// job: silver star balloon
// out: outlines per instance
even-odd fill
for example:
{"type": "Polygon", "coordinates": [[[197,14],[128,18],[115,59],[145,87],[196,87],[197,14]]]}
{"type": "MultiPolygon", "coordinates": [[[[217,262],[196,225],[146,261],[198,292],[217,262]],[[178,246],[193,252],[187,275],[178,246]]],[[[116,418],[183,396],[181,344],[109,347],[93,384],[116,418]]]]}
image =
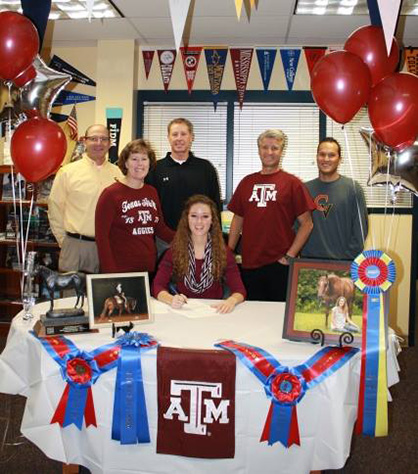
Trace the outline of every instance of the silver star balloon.
{"type": "Polygon", "coordinates": [[[29,117],[39,116],[43,118],[49,118],[50,113],[53,102],[61,91],[72,79],[71,75],[59,72],[47,66],[39,55],[35,59],[33,63],[36,73],[36,77],[21,88],[20,99],[20,111],[29,117]]]}
{"type": "Polygon", "coordinates": [[[413,193],[418,196],[418,142],[401,152],[395,150],[380,142],[371,128],[361,127],[360,133],[371,152],[371,174],[368,181],[368,186],[389,186],[392,192],[393,200],[396,200],[396,195],[398,191],[402,189],[413,193]]]}

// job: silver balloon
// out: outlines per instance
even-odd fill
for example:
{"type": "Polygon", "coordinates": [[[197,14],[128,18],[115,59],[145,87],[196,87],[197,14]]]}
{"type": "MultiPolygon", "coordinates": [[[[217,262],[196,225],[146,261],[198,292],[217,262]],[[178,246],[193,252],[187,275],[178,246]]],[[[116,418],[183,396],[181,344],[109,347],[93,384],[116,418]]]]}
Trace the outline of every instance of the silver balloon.
{"type": "Polygon", "coordinates": [[[72,79],[71,75],[59,72],[47,66],[38,54],[33,63],[36,73],[36,77],[21,88],[20,101],[20,111],[29,117],[39,116],[43,118],[49,118],[50,113],[53,102],[61,91],[72,79]]]}
{"type": "Polygon", "coordinates": [[[360,133],[366,144],[371,149],[371,173],[368,181],[368,185],[373,186],[389,186],[394,197],[396,197],[396,193],[401,189],[411,192],[418,196],[418,142],[401,152],[395,150],[380,142],[371,128],[360,128],[360,133]]]}

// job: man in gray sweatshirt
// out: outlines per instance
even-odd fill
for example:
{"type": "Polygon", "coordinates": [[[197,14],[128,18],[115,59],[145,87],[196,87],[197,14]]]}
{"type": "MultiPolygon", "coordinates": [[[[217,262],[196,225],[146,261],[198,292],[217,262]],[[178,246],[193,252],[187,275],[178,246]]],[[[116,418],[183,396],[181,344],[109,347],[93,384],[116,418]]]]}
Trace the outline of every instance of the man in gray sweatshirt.
{"type": "Polygon", "coordinates": [[[355,181],[339,174],[338,167],[341,161],[341,147],[337,140],[327,137],[320,142],[317,149],[317,164],[319,172],[319,177],[306,183],[308,189],[316,205],[316,209],[312,214],[314,227],[301,253],[302,257],[339,260],[353,260],[363,249],[368,230],[367,206],[361,186],[355,181]]]}

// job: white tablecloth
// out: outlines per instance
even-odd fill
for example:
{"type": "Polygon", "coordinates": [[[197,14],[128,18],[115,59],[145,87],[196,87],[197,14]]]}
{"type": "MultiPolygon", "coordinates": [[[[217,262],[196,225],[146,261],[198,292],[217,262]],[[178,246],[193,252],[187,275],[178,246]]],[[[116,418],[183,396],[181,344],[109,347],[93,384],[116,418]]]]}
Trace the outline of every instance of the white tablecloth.
{"type": "MultiPolygon", "coordinates": [[[[259,441],[270,403],[258,379],[237,360],[235,445],[235,459],[211,460],[156,454],[157,418],[156,350],[147,351],[142,358],[145,391],[151,439],[151,444],[123,445],[111,439],[114,386],[116,369],[102,375],[92,388],[98,426],[79,431],[74,425],[62,428],[56,423],[51,425],[50,421],[65,387],[58,365],[29,331],[35,322],[23,321],[21,313],[13,320],[6,347],[0,358],[0,392],[24,395],[27,399],[21,430],[24,436],[31,440],[49,457],[67,463],[84,465],[94,473],[119,474],[141,473],[176,474],[224,473],[303,474],[311,470],[338,469],[344,465],[349,454],[354,422],[356,418],[360,363],[359,353],[334,374],[308,392],[297,407],[301,440],[301,445],[287,449],[279,443],[270,446],[259,441]]],[[[169,311],[167,307],[153,300],[155,322],[138,326],[137,330],[151,334],[165,346],[210,349],[219,339],[232,339],[261,347],[273,354],[282,364],[295,365],[303,362],[320,349],[317,345],[291,342],[282,339],[284,303],[244,302],[231,314],[199,319],[189,319],[169,311]]],[[[97,334],[89,333],[69,336],[80,349],[92,350],[111,341],[111,329],[106,327],[97,334]]],[[[389,339],[388,366],[389,385],[398,382],[395,339],[393,334],[389,339]]],[[[49,308],[47,302],[35,306],[35,320],[49,308]]],[[[65,299],[57,303],[64,307],[70,306],[65,299]]]]}

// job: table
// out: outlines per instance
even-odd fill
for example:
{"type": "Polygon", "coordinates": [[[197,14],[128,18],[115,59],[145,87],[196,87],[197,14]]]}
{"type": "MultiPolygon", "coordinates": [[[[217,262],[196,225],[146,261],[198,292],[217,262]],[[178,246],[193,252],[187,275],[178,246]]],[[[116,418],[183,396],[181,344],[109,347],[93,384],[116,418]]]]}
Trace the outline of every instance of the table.
{"type": "MultiPolygon", "coordinates": [[[[112,411],[116,369],[102,375],[93,387],[93,392],[98,426],[79,431],[74,425],[64,428],[50,422],[65,385],[57,364],[29,331],[40,315],[47,310],[49,303],[35,305],[33,322],[24,321],[21,312],[14,318],[4,352],[0,355],[0,392],[24,395],[27,399],[21,429],[23,435],[34,443],[49,457],[64,463],[84,465],[94,474],[175,473],[207,474],[220,473],[306,473],[311,470],[336,469],[343,467],[349,454],[354,422],[356,418],[360,365],[359,353],[334,374],[308,392],[298,405],[298,413],[301,445],[286,449],[279,443],[270,446],[259,441],[269,406],[269,402],[260,383],[251,372],[237,360],[235,435],[236,439],[235,458],[215,460],[156,454],[157,417],[156,366],[156,350],[147,351],[142,357],[145,391],[151,439],[151,444],[123,445],[111,440],[112,411]]],[[[316,345],[286,341],[281,338],[284,315],[284,303],[246,302],[238,306],[233,313],[198,319],[189,319],[171,312],[167,306],[152,299],[155,321],[138,326],[137,330],[151,334],[165,346],[210,349],[221,339],[232,339],[261,347],[273,354],[284,364],[295,365],[303,362],[320,349],[316,345]]],[[[69,336],[80,349],[92,350],[111,341],[111,328],[103,328],[96,334],[88,333],[69,336]]],[[[389,386],[398,381],[396,338],[393,333],[389,338],[388,367],[389,386]]],[[[69,300],[59,300],[58,305],[64,307],[70,306],[69,300]]]]}

